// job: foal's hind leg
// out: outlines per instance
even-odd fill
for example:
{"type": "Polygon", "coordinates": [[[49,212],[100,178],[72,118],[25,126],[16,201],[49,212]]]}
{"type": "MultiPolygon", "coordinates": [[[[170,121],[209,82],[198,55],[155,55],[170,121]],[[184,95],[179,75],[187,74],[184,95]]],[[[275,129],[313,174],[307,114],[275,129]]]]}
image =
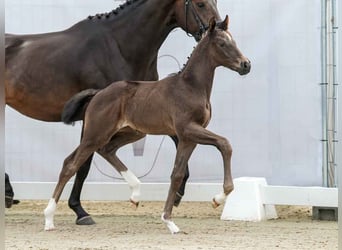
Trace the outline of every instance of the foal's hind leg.
{"type": "Polygon", "coordinates": [[[136,207],[139,205],[140,189],[140,181],[120,160],[116,155],[116,151],[121,147],[125,145],[136,141],[146,136],[139,132],[126,127],[118,132],[111,138],[110,142],[103,147],[99,150],[97,152],[111,164],[123,177],[127,182],[132,190],[132,194],[130,200],[136,207]]]}
{"type": "Polygon", "coordinates": [[[57,204],[60,198],[62,192],[66,184],[70,179],[87,159],[96,149],[93,145],[81,144],[74,152],[65,159],[62,170],[61,170],[58,182],[56,186],[52,197],[50,200],[48,205],[44,211],[45,219],[45,230],[49,231],[54,229],[54,223],[53,219],[57,204]]]}
{"type": "MultiPolygon", "coordinates": [[[[176,193],[176,198],[174,204],[174,206],[178,207],[185,192],[185,189],[186,183],[189,177],[189,168],[188,164],[187,164],[184,177],[182,181],[182,183],[179,189],[176,193]]],[[[174,142],[177,149],[178,144],[178,140],[177,136],[170,136],[171,138],[174,142]]]]}

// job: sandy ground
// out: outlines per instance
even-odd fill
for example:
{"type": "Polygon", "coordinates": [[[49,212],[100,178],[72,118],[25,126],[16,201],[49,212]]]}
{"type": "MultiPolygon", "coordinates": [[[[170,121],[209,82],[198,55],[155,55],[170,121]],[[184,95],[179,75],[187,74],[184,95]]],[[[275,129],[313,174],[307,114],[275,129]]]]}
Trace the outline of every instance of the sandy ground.
{"type": "Polygon", "coordinates": [[[338,248],[338,227],[337,222],[315,221],[311,219],[311,208],[306,207],[280,206],[276,207],[279,219],[261,222],[221,221],[220,217],[223,207],[213,209],[210,203],[196,202],[183,202],[179,207],[174,209],[173,219],[183,232],[176,235],[171,235],[165,225],[161,222],[160,217],[164,202],[141,202],[140,207],[135,211],[128,202],[83,202],[84,206],[98,224],[90,226],[76,226],[75,221],[75,216],[64,201],[58,204],[55,220],[56,231],[47,232],[43,231],[44,219],[42,211],[46,206],[48,201],[21,201],[21,203],[5,211],[5,249],[18,249],[22,250],[29,249],[70,249],[74,250],[85,249],[89,250],[110,249],[137,249],[141,250],[146,249],[194,249],[198,250],[217,249],[261,249],[265,250],[274,249],[308,249],[313,250],[318,249],[333,250],[338,248]]]}

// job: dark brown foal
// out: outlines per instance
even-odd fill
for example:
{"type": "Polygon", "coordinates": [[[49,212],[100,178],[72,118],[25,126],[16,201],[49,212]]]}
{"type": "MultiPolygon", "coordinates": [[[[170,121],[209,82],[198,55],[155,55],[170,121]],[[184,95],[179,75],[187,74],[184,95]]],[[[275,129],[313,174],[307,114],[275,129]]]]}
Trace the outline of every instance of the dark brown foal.
{"type": "Polygon", "coordinates": [[[58,183],[52,197],[45,211],[46,220],[45,229],[50,230],[54,228],[53,217],[56,206],[65,185],[78,170],[91,154],[97,151],[118,169],[125,167],[116,155],[116,151],[122,146],[148,134],[177,136],[179,140],[170,187],[162,218],[172,233],[176,233],[180,230],[171,220],[171,214],[176,195],[184,177],[188,161],[197,144],[211,145],[216,146],[222,155],[224,168],[224,177],[223,192],[213,197],[216,205],[223,203],[228,195],[233,189],[233,183],[231,173],[231,165],[232,147],[226,138],[215,134],[206,129],[211,117],[211,108],[210,99],[215,69],[218,65],[232,69],[242,75],[249,73],[251,67],[250,62],[240,51],[228,30],[228,16],[217,28],[214,18],[210,21],[209,29],[206,34],[196,47],[184,68],[180,73],[158,81],[119,81],[99,91],[88,90],[77,95],[66,104],[63,114],[63,122],[70,123],[82,114],[84,109],[84,133],[81,143],[73,153],[65,160],[58,183]]]}

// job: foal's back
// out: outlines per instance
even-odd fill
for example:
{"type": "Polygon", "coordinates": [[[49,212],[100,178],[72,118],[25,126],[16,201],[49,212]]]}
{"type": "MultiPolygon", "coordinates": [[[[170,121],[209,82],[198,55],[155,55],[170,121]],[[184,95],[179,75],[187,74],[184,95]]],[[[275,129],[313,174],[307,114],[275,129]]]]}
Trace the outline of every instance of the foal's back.
{"type": "Polygon", "coordinates": [[[157,134],[176,135],[174,126],[175,116],[179,114],[179,107],[182,107],[182,103],[179,102],[179,94],[182,93],[179,76],[175,75],[158,81],[119,81],[100,91],[92,100],[87,108],[85,119],[87,123],[103,123],[103,117],[106,117],[106,122],[113,124],[112,129],[116,130],[121,128],[127,126],[146,134],[157,134]],[[180,91],[175,91],[176,88],[180,91]]]}

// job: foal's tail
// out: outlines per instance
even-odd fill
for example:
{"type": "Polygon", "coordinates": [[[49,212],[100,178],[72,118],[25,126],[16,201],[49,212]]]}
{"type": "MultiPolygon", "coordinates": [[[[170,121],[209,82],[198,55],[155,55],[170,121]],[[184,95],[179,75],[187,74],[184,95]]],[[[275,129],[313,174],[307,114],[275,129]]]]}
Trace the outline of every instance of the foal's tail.
{"type": "Polygon", "coordinates": [[[83,120],[85,111],[90,101],[100,90],[92,89],[88,89],[78,93],[69,99],[64,106],[61,119],[65,124],[71,124],[75,122],[76,121],[83,120]]]}

